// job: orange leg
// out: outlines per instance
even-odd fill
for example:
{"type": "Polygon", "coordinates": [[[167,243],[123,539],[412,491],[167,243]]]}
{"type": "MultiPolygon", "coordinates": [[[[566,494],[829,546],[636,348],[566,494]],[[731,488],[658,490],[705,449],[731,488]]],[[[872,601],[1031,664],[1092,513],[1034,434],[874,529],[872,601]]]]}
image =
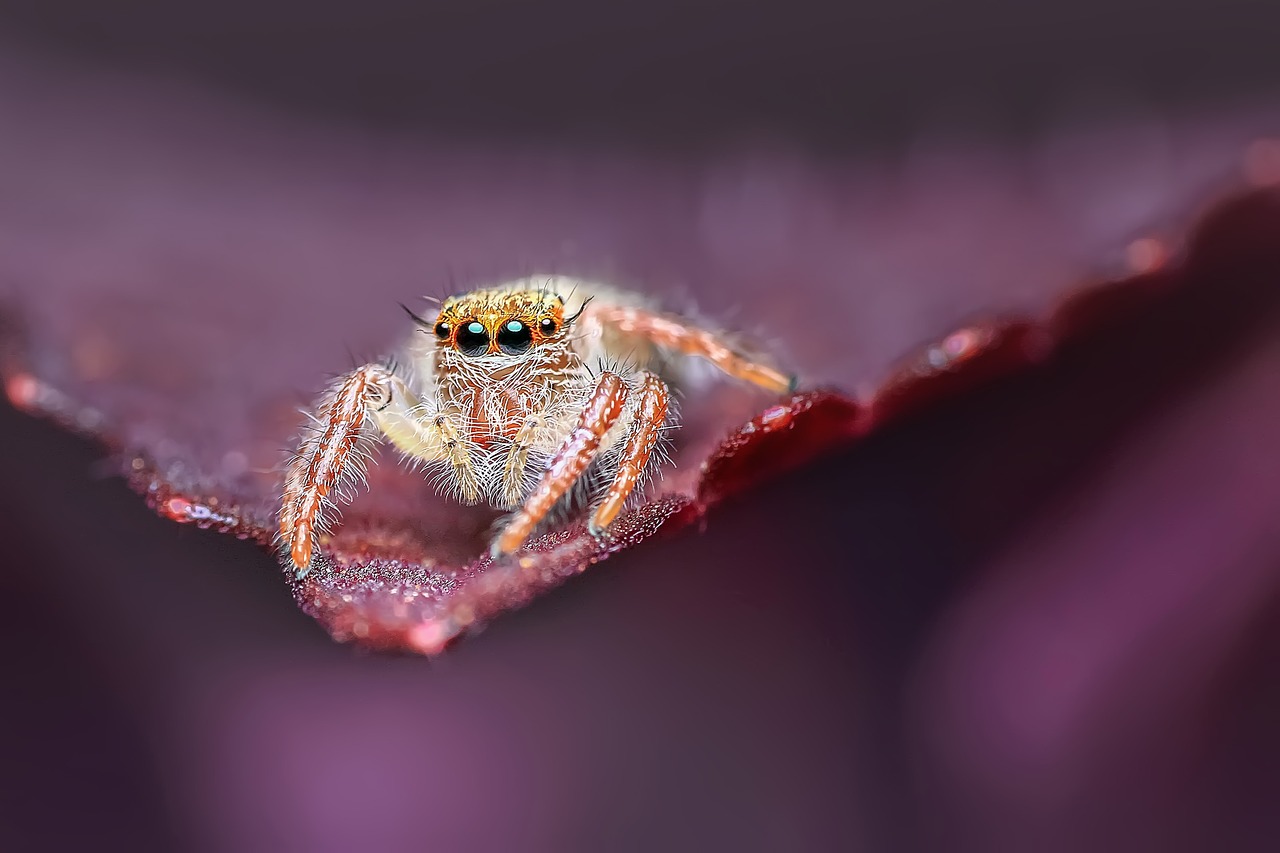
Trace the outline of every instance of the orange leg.
{"type": "Polygon", "coordinates": [[[420,409],[420,401],[405,382],[380,365],[366,365],[342,378],[321,399],[316,415],[317,429],[304,440],[288,468],[280,515],[280,534],[296,568],[304,574],[311,561],[316,533],[325,527],[327,513],[334,507],[336,497],[346,498],[345,487],[363,474],[369,444],[376,435],[386,439],[411,458],[429,462],[446,460],[453,464],[463,496],[476,493],[475,477],[462,435],[446,414],[426,417],[420,409]]]}
{"type": "Polygon", "coordinates": [[[291,463],[287,476],[280,517],[280,531],[296,568],[304,571],[311,561],[315,530],[323,525],[323,514],[332,492],[340,486],[353,461],[361,461],[358,445],[366,427],[369,402],[390,398],[390,377],[383,368],[371,365],[359,369],[347,376],[323,401],[317,414],[323,428],[305,441],[291,463]]]}
{"type": "Polygon", "coordinates": [[[615,373],[603,372],[575,427],[551,461],[539,482],[522,507],[511,519],[493,544],[491,552],[494,557],[510,554],[520,547],[536,527],[581,476],[598,452],[601,441],[623,413],[629,392],[627,385],[615,373]]]}
{"type": "Polygon", "coordinates": [[[602,323],[614,326],[624,332],[641,336],[664,348],[671,349],[686,355],[705,358],[727,374],[755,384],[774,393],[788,393],[795,389],[796,377],[786,375],[772,367],[753,361],[734,351],[717,335],[709,331],[689,325],[679,320],[640,308],[619,306],[607,306],[596,309],[596,315],[602,323]]]}
{"type": "Polygon", "coordinates": [[[589,526],[592,534],[599,534],[613,522],[639,481],[646,468],[667,417],[669,396],[667,387],[663,381],[651,373],[644,373],[632,433],[623,451],[616,474],[603,500],[593,513],[589,526]]]}

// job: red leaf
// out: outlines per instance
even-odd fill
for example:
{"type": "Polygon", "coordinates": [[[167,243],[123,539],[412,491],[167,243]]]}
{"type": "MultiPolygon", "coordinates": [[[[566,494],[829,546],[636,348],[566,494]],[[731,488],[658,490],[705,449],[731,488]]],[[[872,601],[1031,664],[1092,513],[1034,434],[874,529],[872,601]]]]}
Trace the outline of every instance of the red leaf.
{"type": "MultiPolygon", "coordinates": [[[[527,552],[495,565],[482,555],[492,514],[452,505],[386,459],[321,549],[328,565],[293,583],[298,602],[338,639],[425,653],[617,552],[702,518],[716,503],[956,395],[1040,363],[1082,330],[1132,312],[1180,283],[1185,267],[1173,232],[1136,229],[1203,206],[1205,185],[1240,191],[1239,163],[1254,184],[1272,183],[1267,142],[1246,149],[1261,124],[1246,116],[1221,120],[1216,140],[1164,164],[1155,182],[1125,172],[1146,151],[1119,152],[1115,160],[1034,158],[1008,150],[1000,167],[970,152],[906,164],[926,181],[876,190],[852,166],[821,171],[776,154],[679,167],[585,155],[548,180],[550,161],[424,146],[406,153],[309,127],[265,127],[257,117],[185,99],[99,97],[114,104],[109,125],[86,109],[76,85],[17,86],[0,79],[0,105],[15,122],[0,143],[0,162],[23,162],[0,209],[0,253],[10,290],[4,368],[7,394],[15,405],[101,439],[157,513],[272,545],[280,460],[300,425],[294,411],[343,364],[348,344],[372,357],[405,335],[395,304],[437,287],[448,267],[469,269],[464,286],[549,268],[663,293],[679,308],[676,283],[686,283],[711,318],[740,307],[739,322],[765,334],[814,390],[777,402],[729,386],[708,399],[687,400],[674,468],[644,504],[622,516],[608,541],[595,541],[578,521],[533,541],[527,552]],[[1036,161],[1042,186],[1027,188],[1014,175],[1036,161]],[[1143,200],[1135,208],[1109,202],[1124,191],[1143,200]],[[38,107],[41,122],[19,120],[38,107]]],[[[1259,190],[1235,207],[1274,225],[1274,191],[1259,190]]]]}

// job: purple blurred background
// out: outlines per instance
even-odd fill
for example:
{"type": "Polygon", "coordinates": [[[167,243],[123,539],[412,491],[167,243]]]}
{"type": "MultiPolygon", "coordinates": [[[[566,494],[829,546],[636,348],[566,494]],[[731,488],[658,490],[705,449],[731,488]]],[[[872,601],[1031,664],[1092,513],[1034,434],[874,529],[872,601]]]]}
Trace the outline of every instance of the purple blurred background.
{"type": "MultiPolygon", "coordinates": [[[[0,411],[0,512],[10,599],[0,765],[0,849],[441,850],[1074,850],[1275,849],[1280,788],[1280,409],[1275,205],[1263,202],[1216,223],[1183,290],[1083,338],[1041,369],[950,404],[715,512],[707,527],[621,555],[432,661],[374,657],[335,645],[295,607],[271,556],[248,544],[164,522],[99,467],[95,448],[5,408],[0,411]]],[[[151,362],[185,364],[191,407],[138,424],[170,426],[176,454],[221,451],[220,435],[246,441],[235,366],[271,360],[253,394],[293,393],[394,330],[396,292],[436,292],[451,268],[467,279],[548,262],[645,280],[777,337],[810,377],[863,387],[897,354],[971,316],[1036,307],[1117,264],[1136,233],[1176,234],[1232,173],[1256,132],[1280,130],[1280,9],[1265,3],[837,4],[669,3],[620,8],[578,2],[332,5],[32,2],[0,3],[0,274],[31,320],[33,349],[51,372],[92,315],[108,330],[184,318],[157,332],[151,362]],[[310,293],[334,327],[307,336],[286,321],[300,296],[310,293]],[[425,221],[452,223],[419,253],[399,248],[421,208],[425,221]],[[263,302],[209,300],[230,274],[263,302]]],[[[125,384],[100,388],[102,408],[139,406],[125,384]]]]}

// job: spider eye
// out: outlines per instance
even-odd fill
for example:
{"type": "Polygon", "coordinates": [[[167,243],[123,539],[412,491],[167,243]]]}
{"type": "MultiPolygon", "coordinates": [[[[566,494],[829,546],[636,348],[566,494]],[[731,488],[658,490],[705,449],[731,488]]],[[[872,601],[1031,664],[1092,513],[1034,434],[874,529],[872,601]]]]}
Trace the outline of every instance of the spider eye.
{"type": "Polygon", "coordinates": [[[477,356],[482,355],[487,351],[489,344],[489,337],[483,323],[473,321],[461,326],[457,333],[456,346],[466,356],[477,356]]]}
{"type": "Polygon", "coordinates": [[[451,329],[450,324],[443,322],[441,322],[436,325],[434,330],[436,335],[441,339],[446,339],[450,336],[451,329]]]}
{"type": "Polygon", "coordinates": [[[532,331],[524,322],[514,319],[507,322],[499,331],[497,335],[497,341],[503,353],[510,355],[516,355],[526,352],[532,344],[532,331]]]}
{"type": "Polygon", "coordinates": [[[555,320],[549,318],[545,318],[541,320],[539,325],[541,333],[545,336],[549,336],[555,334],[557,327],[555,320]]]}

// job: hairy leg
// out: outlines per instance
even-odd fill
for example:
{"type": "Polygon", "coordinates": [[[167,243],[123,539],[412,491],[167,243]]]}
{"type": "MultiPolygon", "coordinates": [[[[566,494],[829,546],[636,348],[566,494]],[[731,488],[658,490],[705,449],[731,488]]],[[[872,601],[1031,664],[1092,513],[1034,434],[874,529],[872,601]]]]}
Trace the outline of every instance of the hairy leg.
{"type": "Polygon", "coordinates": [[[595,510],[589,523],[590,532],[598,534],[610,525],[620,512],[626,500],[635,488],[647,466],[667,418],[669,394],[666,384],[653,373],[641,373],[642,378],[632,431],[620,458],[618,470],[602,501],[595,510]]]}
{"type": "MultiPolygon", "coordinates": [[[[474,503],[479,500],[480,488],[468,448],[468,444],[457,424],[457,416],[453,414],[437,413],[429,419],[430,426],[429,433],[433,442],[433,452],[429,454],[414,454],[428,462],[441,458],[447,458],[453,469],[463,503],[474,503]]],[[[421,421],[414,421],[419,430],[423,429],[421,421]]]]}
{"type": "Polygon", "coordinates": [[[616,374],[606,371],[601,374],[594,391],[587,401],[575,427],[552,459],[537,485],[522,507],[511,519],[495,541],[491,551],[494,557],[512,553],[520,547],[538,524],[581,476],[599,451],[602,439],[617,422],[624,411],[629,392],[626,383],[616,374]]]}
{"type": "Polygon", "coordinates": [[[784,374],[771,366],[754,361],[736,352],[718,335],[675,318],[636,307],[605,305],[591,309],[599,321],[626,333],[640,336],[663,348],[676,351],[685,355],[705,358],[725,373],[779,394],[793,392],[796,382],[795,377],[784,374]]]}
{"type": "Polygon", "coordinates": [[[458,459],[467,459],[464,467],[474,485],[475,477],[465,451],[452,424],[442,416],[424,419],[419,400],[405,382],[381,365],[366,365],[341,378],[322,396],[315,415],[316,427],[303,441],[288,467],[280,514],[280,534],[296,568],[303,573],[311,563],[315,534],[325,528],[329,512],[335,507],[338,499],[347,499],[346,490],[353,481],[362,477],[374,435],[378,432],[408,456],[428,461],[448,458],[461,465],[458,459]]]}
{"type": "Polygon", "coordinates": [[[504,466],[503,485],[504,500],[508,506],[515,506],[520,503],[524,492],[524,473],[530,451],[535,441],[537,431],[547,422],[543,414],[535,413],[529,415],[521,426],[514,440],[513,446],[504,466]]]}

